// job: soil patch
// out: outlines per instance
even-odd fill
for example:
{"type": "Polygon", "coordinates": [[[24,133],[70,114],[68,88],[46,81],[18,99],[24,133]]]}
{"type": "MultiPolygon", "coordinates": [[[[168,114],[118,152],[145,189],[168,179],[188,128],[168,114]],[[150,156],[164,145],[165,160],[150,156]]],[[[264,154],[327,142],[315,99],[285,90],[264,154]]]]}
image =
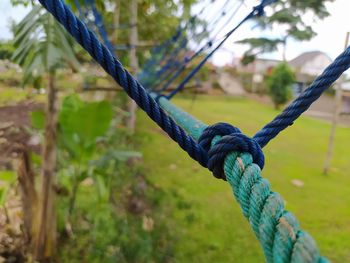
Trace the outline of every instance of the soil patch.
{"type": "Polygon", "coordinates": [[[27,146],[32,152],[40,153],[40,148],[39,139],[30,133],[30,124],[31,126],[30,113],[33,111],[43,109],[43,105],[35,102],[30,101],[26,101],[17,104],[17,105],[6,106],[0,107],[0,170],[8,170],[13,169],[13,160],[17,158],[18,154],[23,146],[27,146]]]}

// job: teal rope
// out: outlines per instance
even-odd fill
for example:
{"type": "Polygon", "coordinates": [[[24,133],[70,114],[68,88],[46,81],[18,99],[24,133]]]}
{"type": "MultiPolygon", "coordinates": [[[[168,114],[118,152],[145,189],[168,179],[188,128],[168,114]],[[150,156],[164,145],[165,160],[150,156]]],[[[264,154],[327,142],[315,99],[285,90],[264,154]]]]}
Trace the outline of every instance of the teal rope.
{"type": "MultiPolygon", "coordinates": [[[[253,230],[263,249],[266,260],[270,263],[327,263],[329,261],[321,256],[316,244],[312,237],[301,229],[297,220],[291,213],[285,210],[284,205],[284,201],[278,193],[272,192],[268,181],[261,176],[261,170],[259,166],[253,162],[252,154],[233,152],[227,156],[224,162],[224,171],[226,178],[232,189],[233,193],[241,208],[244,215],[249,222],[253,230]]],[[[163,110],[173,118],[177,124],[181,127],[192,137],[197,141],[203,132],[208,126],[199,120],[177,107],[164,97],[159,97],[158,101],[163,110]]],[[[221,136],[216,136],[212,143],[212,146],[221,139],[221,136]]]]}
{"type": "MultiPolygon", "coordinates": [[[[173,104],[164,96],[162,96],[158,98],[158,102],[161,107],[165,110],[167,114],[171,116],[173,120],[177,123],[181,123],[181,126],[194,140],[198,140],[201,135],[203,131],[209,126],[198,120],[188,113],[184,111],[180,110],[173,104]]],[[[157,98],[158,94],[154,93],[150,93],[153,98],[157,98]]]]}

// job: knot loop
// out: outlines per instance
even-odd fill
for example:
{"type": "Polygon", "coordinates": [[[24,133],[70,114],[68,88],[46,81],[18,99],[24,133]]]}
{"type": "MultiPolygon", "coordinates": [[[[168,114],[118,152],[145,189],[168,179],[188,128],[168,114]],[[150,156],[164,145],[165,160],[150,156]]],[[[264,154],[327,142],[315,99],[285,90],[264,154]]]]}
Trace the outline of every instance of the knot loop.
{"type": "Polygon", "coordinates": [[[222,136],[229,135],[233,133],[241,133],[240,129],[237,128],[227,123],[223,123],[221,122],[207,127],[203,132],[198,140],[198,144],[205,150],[209,153],[210,147],[211,149],[213,139],[217,136],[222,136]]]}
{"type": "Polygon", "coordinates": [[[219,123],[208,127],[203,133],[199,139],[198,142],[201,147],[208,152],[208,167],[213,173],[215,177],[221,179],[226,180],[223,167],[224,167],[224,162],[227,155],[233,152],[246,152],[251,154],[254,162],[263,170],[264,164],[264,155],[260,146],[255,140],[245,135],[237,128],[229,124],[225,123],[219,123]],[[224,136],[213,146],[213,139],[217,136],[224,136]]]}

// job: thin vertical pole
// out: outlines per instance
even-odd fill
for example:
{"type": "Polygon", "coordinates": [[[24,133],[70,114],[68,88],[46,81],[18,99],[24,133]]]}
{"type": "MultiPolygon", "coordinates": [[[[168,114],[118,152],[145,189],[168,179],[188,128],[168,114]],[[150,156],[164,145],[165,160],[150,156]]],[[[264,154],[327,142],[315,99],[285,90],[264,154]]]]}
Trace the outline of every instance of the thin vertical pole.
{"type": "MultiPolygon", "coordinates": [[[[335,104],[335,108],[333,116],[331,131],[329,139],[328,148],[324,166],[324,168],[323,172],[326,176],[328,173],[330,168],[330,164],[333,156],[334,150],[334,143],[336,131],[339,120],[339,116],[341,112],[342,100],[343,95],[342,92],[342,88],[341,86],[344,78],[341,78],[340,81],[335,84],[336,86],[335,104]]],[[[350,32],[347,32],[345,42],[345,50],[349,44],[349,40],[350,32]]]]}
{"type": "MultiPolygon", "coordinates": [[[[131,73],[134,75],[136,75],[139,66],[138,64],[138,60],[136,52],[136,48],[138,43],[138,27],[137,29],[138,16],[137,11],[138,13],[138,7],[137,0],[131,0],[130,3],[130,21],[131,27],[129,39],[130,43],[130,48],[129,57],[130,61],[131,73]]],[[[130,99],[128,107],[129,117],[127,121],[127,126],[132,134],[135,130],[136,120],[136,112],[137,106],[135,102],[131,99],[130,99]]]]}

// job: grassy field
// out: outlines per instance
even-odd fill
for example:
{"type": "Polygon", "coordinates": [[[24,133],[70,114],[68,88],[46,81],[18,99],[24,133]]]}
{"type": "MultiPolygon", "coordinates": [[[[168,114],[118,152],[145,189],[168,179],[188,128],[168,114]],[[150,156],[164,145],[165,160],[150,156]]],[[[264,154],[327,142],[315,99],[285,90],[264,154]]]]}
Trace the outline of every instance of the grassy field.
{"type": "MultiPolygon", "coordinates": [[[[264,262],[264,257],[257,241],[234,199],[228,184],[213,177],[207,170],[202,168],[191,159],[141,112],[138,116],[138,138],[150,179],[170,194],[169,200],[164,201],[173,209],[173,216],[168,219],[177,235],[174,258],[174,262],[264,262]]],[[[337,132],[334,158],[330,174],[326,176],[322,175],[322,170],[330,127],[327,123],[309,118],[304,116],[265,148],[266,165],[263,174],[272,184],[273,190],[279,192],[285,199],[287,209],[297,216],[303,229],[310,233],[316,240],[323,254],[334,262],[350,262],[350,144],[350,129],[339,128],[337,132]],[[304,187],[298,188],[291,183],[294,178],[304,182],[304,187]]],[[[239,127],[246,135],[252,135],[278,113],[270,107],[245,99],[200,96],[192,106],[191,98],[178,98],[173,102],[208,124],[213,124],[220,121],[228,122],[239,127]]]]}

